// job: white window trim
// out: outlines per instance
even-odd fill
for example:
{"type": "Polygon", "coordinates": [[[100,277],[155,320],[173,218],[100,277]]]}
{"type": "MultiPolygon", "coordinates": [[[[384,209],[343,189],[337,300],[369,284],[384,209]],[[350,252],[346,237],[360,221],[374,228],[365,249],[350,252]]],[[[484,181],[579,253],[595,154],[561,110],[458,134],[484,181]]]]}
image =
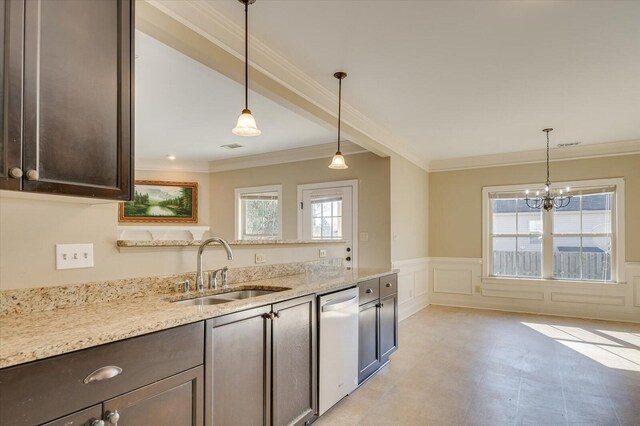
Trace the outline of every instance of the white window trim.
{"type": "MultiPolygon", "coordinates": [[[[492,218],[490,212],[489,193],[496,192],[523,192],[527,189],[532,189],[533,184],[524,184],[483,187],[482,192],[482,282],[502,283],[511,281],[529,283],[560,283],[591,284],[595,283],[609,285],[622,284],[626,283],[625,270],[625,193],[624,178],[609,178],[604,179],[558,182],[552,184],[552,188],[563,188],[568,186],[574,190],[587,187],[602,186],[616,186],[616,191],[614,199],[612,217],[612,229],[616,232],[612,233],[612,244],[615,248],[612,258],[612,280],[607,282],[582,280],[569,280],[546,278],[501,277],[491,276],[492,264],[490,231],[492,218]]],[[[551,220],[543,220],[544,234],[550,233],[551,220]]],[[[546,237],[544,244],[551,244],[552,240],[546,237]]],[[[545,247],[542,254],[549,253],[549,248],[545,247]]],[[[543,274],[548,275],[548,271],[543,271],[543,274]]],[[[544,212],[542,214],[552,214],[544,212]]]]}
{"type": "Polygon", "coordinates": [[[234,206],[235,238],[238,240],[242,240],[242,223],[240,199],[241,194],[259,192],[277,192],[278,196],[278,236],[273,240],[282,240],[283,218],[283,207],[282,184],[277,185],[270,185],[254,187],[235,188],[234,193],[234,206]]]}
{"type": "MultiPolygon", "coordinates": [[[[301,184],[297,186],[297,239],[303,240],[303,212],[300,207],[303,199],[303,190],[309,190],[339,187],[352,187],[352,229],[353,238],[352,242],[353,251],[356,255],[352,257],[352,267],[358,268],[358,259],[360,255],[359,248],[359,242],[358,219],[359,215],[358,210],[359,203],[358,198],[358,179],[335,181],[307,184],[301,184]]],[[[332,240],[337,242],[338,240],[332,240]]]]}

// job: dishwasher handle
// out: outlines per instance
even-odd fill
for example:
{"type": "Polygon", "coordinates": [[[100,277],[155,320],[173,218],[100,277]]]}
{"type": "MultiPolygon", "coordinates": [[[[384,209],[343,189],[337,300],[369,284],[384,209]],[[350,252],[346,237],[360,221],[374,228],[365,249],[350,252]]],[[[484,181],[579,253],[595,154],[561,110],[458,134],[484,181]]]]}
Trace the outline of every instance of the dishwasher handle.
{"type": "Polygon", "coordinates": [[[356,295],[351,297],[344,299],[346,298],[337,299],[323,305],[322,306],[322,312],[334,311],[343,309],[351,306],[356,303],[358,296],[356,295]]]}

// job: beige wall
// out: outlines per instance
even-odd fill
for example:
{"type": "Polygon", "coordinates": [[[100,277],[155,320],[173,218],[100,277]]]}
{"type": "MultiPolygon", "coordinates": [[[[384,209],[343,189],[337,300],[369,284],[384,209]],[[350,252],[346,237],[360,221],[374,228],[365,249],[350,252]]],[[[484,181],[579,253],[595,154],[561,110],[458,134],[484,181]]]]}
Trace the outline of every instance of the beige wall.
{"type": "MultiPolygon", "coordinates": [[[[482,257],[482,187],[487,186],[515,184],[541,184],[544,179],[544,163],[522,165],[484,168],[445,172],[429,173],[429,255],[433,257],[482,257]]],[[[640,261],[640,155],[630,155],[555,162],[551,163],[551,178],[555,181],[565,181],[620,177],[625,178],[625,192],[626,260],[631,262],[640,261]]]]}
{"type": "MultiPolygon", "coordinates": [[[[195,270],[196,248],[117,249],[115,245],[117,237],[117,203],[86,204],[81,200],[68,197],[42,196],[6,192],[0,198],[0,290],[37,287],[156,275],[173,274],[195,270]],[[94,268],[67,270],[55,270],[55,247],[56,243],[94,243],[94,268]]],[[[318,259],[318,247],[262,247],[234,248],[234,261],[228,262],[222,250],[210,249],[204,256],[204,266],[208,269],[229,265],[233,267],[253,265],[256,251],[265,254],[267,263],[282,263],[318,259]]],[[[149,179],[183,181],[196,181],[200,182],[199,225],[207,225],[210,219],[209,177],[207,173],[140,172],[136,174],[138,179],[149,179]]],[[[322,246],[328,250],[328,257],[341,257],[343,250],[342,245],[322,246]]]]}
{"type": "Polygon", "coordinates": [[[281,184],[283,191],[283,239],[297,239],[297,185],[302,184],[358,179],[359,204],[358,231],[369,233],[369,241],[359,243],[360,254],[359,259],[359,267],[385,267],[390,265],[390,171],[389,158],[382,158],[370,153],[346,156],[348,170],[332,170],[327,167],[329,158],[212,173],[211,178],[211,227],[214,234],[230,239],[234,239],[234,189],[238,188],[281,184]]]}
{"type": "Polygon", "coordinates": [[[428,256],[428,213],[429,205],[428,188],[429,174],[403,157],[394,154],[391,159],[391,260],[395,261],[422,258],[428,256]]]}

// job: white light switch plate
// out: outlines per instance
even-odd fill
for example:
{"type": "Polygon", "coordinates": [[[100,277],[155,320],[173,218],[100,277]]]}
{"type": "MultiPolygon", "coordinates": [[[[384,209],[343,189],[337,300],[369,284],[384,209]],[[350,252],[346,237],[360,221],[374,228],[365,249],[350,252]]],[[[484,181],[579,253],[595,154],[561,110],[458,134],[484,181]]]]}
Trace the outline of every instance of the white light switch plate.
{"type": "Polygon", "coordinates": [[[94,267],[94,263],[93,244],[89,243],[90,244],[56,244],[56,269],[59,270],[67,269],[88,268],[94,267]]]}

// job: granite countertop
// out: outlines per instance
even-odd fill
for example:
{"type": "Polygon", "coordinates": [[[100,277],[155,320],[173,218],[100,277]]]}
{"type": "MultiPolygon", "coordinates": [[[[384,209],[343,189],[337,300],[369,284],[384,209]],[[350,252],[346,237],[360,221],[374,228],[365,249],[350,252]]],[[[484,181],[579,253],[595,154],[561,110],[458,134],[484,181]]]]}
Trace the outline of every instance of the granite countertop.
{"type": "MultiPolygon", "coordinates": [[[[190,296],[153,295],[103,303],[87,304],[61,309],[23,314],[0,315],[0,368],[7,367],[137,336],[244,310],[314,293],[322,293],[350,286],[364,280],[392,273],[387,269],[332,269],[323,270],[248,282],[231,285],[227,291],[251,288],[288,289],[262,296],[215,305],[197,306],[171,303],[170,301],[200,296],[192,291],[190,296]]],[[[204,293],[209,294],[221,293],[217,290],[204,293]]]]}

